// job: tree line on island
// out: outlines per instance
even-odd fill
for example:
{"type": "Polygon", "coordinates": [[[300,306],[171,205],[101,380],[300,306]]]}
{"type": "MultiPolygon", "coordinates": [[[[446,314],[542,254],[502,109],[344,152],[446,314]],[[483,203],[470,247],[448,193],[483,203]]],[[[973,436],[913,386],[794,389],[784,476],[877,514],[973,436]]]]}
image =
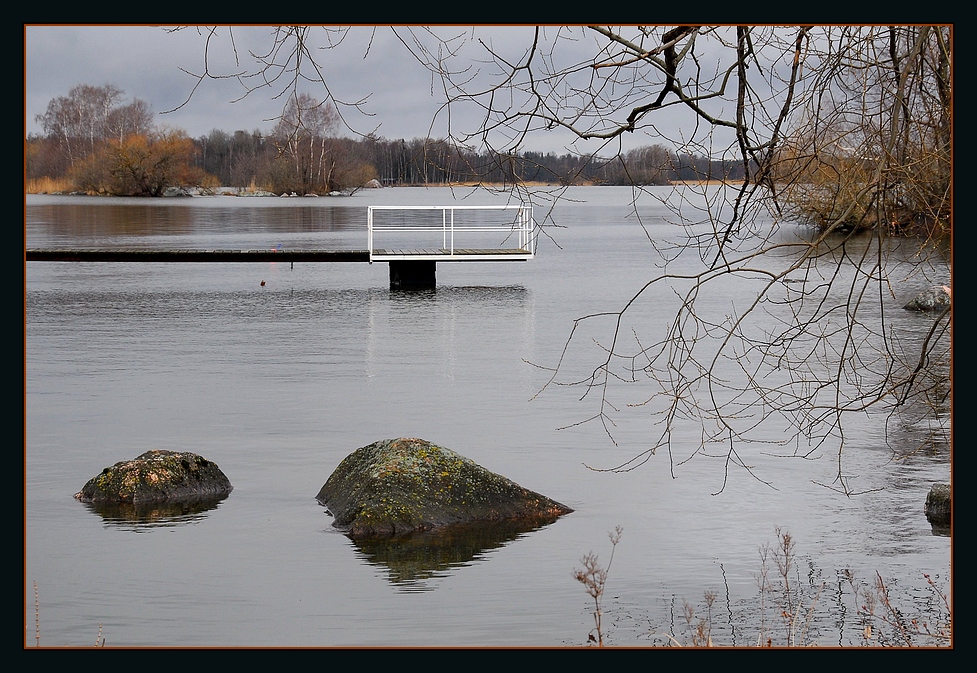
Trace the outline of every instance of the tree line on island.
{"type": "Polygon", "coordinates": [[[113,86],[78,85],[63,96],[50,100],[45,113],[36,116],[44,134],[30,134],[26,140],[25,167],[29,190],[31,184],[57,184],[70,191],[131,196],[160,196],[169,186],[234,187],[278,193],[315,194],[355,190],[374,180],[384,185],[441,185],[463,183],[523,183],[625,185],[663,185],[682,180],[741,180],[745,174],[741,164],[674,152],[658,144],[634,149],[610,159],[569,153],[562,154],[527,151],[509,154],[480,151],[432,138],[392,139],[370,135],[357,139],[339,136],[340,121],[335,109],[304,93],[293,98],[271,132],[216,129],[196,139],[179,129],[156,125],[151,107],[140,99],[127,100],[123,91],[113,86]]]}

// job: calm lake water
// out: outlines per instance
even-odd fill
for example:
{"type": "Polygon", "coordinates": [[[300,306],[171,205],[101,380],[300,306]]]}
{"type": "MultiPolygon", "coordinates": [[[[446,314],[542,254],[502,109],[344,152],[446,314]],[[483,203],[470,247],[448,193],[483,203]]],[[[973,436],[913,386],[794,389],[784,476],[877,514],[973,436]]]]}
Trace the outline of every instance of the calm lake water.
{"type": "MultiPolygon", "coordinates": [[[[831,448],[800,460],[763,444],[740,447],[753,474],[709,454],[692,456],[701,439],[695,423],[678,424],[671,457],[662,450],[628,473],[598,472],[640,453],[661,431],[637,406],[644,389],[621,388],[614,444],[598,423],[574,424],[595,414],[595,401],[573,386],[544,386],[578,317],[621,307],[656,271],[653,245],[677,239],[666,209],[643,195],[634,218],[631,189],[573,187],[553,209],[535,260],[523,263],[444,263],[434,291],[390,292],[387,264],[276,264],[30,263],[26,265],[26,375],[25,646],[35,645],[35,581],[41,646],[92,646],[100,629],[108,646],[583,646],[593,626],[593,603],[572,573],[591,550],[606,564],[612,552],[608,532],[622,527],[603,597],[605,642],[621,646],[668,645],[667,633],[691,643],[683,614],[686,602],[710,620],[716,644],[753,646],[762,632],[783,640],[784,626],[758,587],[762,547],[776,544],[778,528],[796,540],[795,579],[815,612],[802,640],[827,646],[858,645],[863,630],[845,571],[870,587],[879,573],[903,612],[936,620],[941,608],[923,573],[949,594],[951,538],[929,525],[922,508],[930,485],[950,479],[950,445],[923,423],[893,420],[873,413],[846,427],[845,466],[859,495],[848,497],[832,488],[838,462],[831,448]],[[337,531],[314,497],[339,462],[353,450],[381,439],[405,436],[429,439],[576,510],[546,527],[449,549],[358,545],[337,531]],[[71,496],[104,468],[153,448],[194,451],[219,464],[235,488],[217,507],[139,520],[94,511],[71,496]]],[[[27,196],[27,247],[294,248],[365,248],[368,205],[498,204],[502,196],[445,189],[387,188],[343,198],[257,199],[223,197],[163,200],[27,196]]],[[[921,341],[932,318],[898,308],[926,285],[914,280],[886,297],[891,328],[921,341]]],[[[609,325],[594,323],[568,352],[568,377],[597,363],[609,325]]],[[[636,311],[628,329],[667,320],[671,292],[665,285],[636,311]]],[[[723,298],[732,312],[756,298],[755,288],[731,281],[723,298]]],[[[784,427],[773,420],[755,431],[761,440],[783,440],[784,427]]],[[[670,270],[694,269],[700,262],[694,252],[675,261],[670,270]]],[[[934,263],[928,282],[949,282],[949,267],[934,263]]],[[[541,221],[550,207],[541,196],[535,215],[541,221]]]]}

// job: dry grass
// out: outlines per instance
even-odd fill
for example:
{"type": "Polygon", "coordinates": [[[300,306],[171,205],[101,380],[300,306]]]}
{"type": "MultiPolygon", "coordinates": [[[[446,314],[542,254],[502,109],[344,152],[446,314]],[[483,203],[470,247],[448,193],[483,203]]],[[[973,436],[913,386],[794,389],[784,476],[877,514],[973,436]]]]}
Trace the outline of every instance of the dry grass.
{"type": "Polygon", "coordinates": [[[588,635],[588,642],[595,642],[599,648],[604,646],[604,636],[602,628],[602,611],[601,602],[608,573],[612,564],[614,551],[621,538],[622,528],[618,525],[609,536],[612,545],[610,558],[606,567],[600,565],[596,554],[589,552],[580,560],[584,566],[583,570],[576,569],[573,575],[575,579],[582,583],[594,602],[594,613],[595,627],[588,635]]]}
{"type": "MultiPolygon", "coordinates": [[[[39,599],[39,594],[36,580],[33,584],[34,589],[35,609],[35,647],[40,647],[40,622],[39,599]]],[[[103,633],[102,624],[99,623],[97,636],[94,645],[96,648],[105,646],[105,639],[102,634],[103,633]]]]}
{"type": "Polygon", "coordinates": [[[38,194],[73,191],[74,186],[70,180],[63,178],[58,179],[47,177],[26,180],[25,187],[25,193],[30,194],[38,194]]]}
{"type": "MultiPolygon", "coordinates": [[[[819,644],[812,629],[825,585],[805,585],[799,572],[794,539],[790,534],[777,528],[777,542],[760,547],[760,569],[757,579],[759,594],[758,617],[759,626],[755,647],[815,647],[819,644]]],[[[850,571],[844,570],[843,576],[851,590],[849,594],[854,605],[851,611],[861,631],[859,646],[880,648],[903,647],[946,647],[952,645],[952,617],[948,596],[928,575],[923,574],[940,611],[931,622],[910,616],[892,601],[888,588],[878,572],[872,585],[861,585],[850,571]]],[[[680,616],[681,632],[648,634],[666,640],[670,646],[701,648],[722,646],[714,640],[713,627],[714,606],[717,596],[712,590],[704,592],[704,608],[701,613],[686,601],[680,616]]],[[[583,557],[584,570],[574,570],[574,577],[584,585],[593,602],[595,626],[587,640],[603,648],[607,635],[603,622],[604,613],[602,599],[610,565],[602,567],[592,552],[583,557]]],[[[620,539],[621,527],[610,534],[613,551],[620,539]]]]}

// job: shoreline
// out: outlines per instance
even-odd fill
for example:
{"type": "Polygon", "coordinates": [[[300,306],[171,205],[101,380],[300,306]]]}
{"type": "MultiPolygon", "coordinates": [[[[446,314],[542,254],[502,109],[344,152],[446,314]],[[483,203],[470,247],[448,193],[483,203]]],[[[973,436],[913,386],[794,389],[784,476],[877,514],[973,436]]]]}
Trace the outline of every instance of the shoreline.
{"type": "MultiPolygon", "coordinates": [[[[406,188],[429,187],[504,189],[516,187],[523,188],[599,187],[630,187],[640,189],[654,187],[723,185],[734,186],[742,185],[743,181],[716,180],[683,180],[671,181],[663,185],[609,185],[589,183],[568,185],[557,182],[532,181],[516,183],[492,182],[457,182],[433,184],[408,184],[386,185],[380,188],[406,188]]],[[[202,189],[193,187],[179,188],[189,192],[198,191],[208,192],[207,195],[230,196],[270,196],[279,197],[284,195],[249,190],[245,188],[222,186],[223,187],[202,189]]],[[[25,189],[25,194],[42,195],[96,196],[114,196],[110,194],[83,194],[76,192],[37,190],[25,189]]],[[[163,198],[162,194],[160,197],[143,197],[146,198],[163,198]]],[[[355,191],[372,188],[363,187],[355,191]]]]}

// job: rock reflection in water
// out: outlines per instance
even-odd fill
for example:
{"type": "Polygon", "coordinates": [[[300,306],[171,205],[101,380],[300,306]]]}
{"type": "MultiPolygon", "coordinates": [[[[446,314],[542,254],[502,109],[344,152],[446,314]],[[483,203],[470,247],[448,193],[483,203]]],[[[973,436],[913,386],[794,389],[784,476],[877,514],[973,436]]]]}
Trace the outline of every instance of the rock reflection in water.
{"type": "Polygon", "coordinates": [[[217,508],[225,498],[189,500],[174,502],[148,503],[140,504],[105,502],[83,503],[89,510],[103,518],[104,522],[108,525],[139,530],[162,527],[174,527],[191,524],[206,518],[208,512],[217,508]]]}
{"type": "Polygon", "coordinates": [[[389,581],[404,591],[426,591],[435,588],[426,584],[424,580],[443,575],[452,568],[466,566],[490,550],[499,548],[529,532],[542,528],[554,522],[557,517],[543,519],[518,519],[447,526],[419,533],[390,538],[376,538],[353,540],[353,545],[369,563],[386,569],[389,581]]]}

